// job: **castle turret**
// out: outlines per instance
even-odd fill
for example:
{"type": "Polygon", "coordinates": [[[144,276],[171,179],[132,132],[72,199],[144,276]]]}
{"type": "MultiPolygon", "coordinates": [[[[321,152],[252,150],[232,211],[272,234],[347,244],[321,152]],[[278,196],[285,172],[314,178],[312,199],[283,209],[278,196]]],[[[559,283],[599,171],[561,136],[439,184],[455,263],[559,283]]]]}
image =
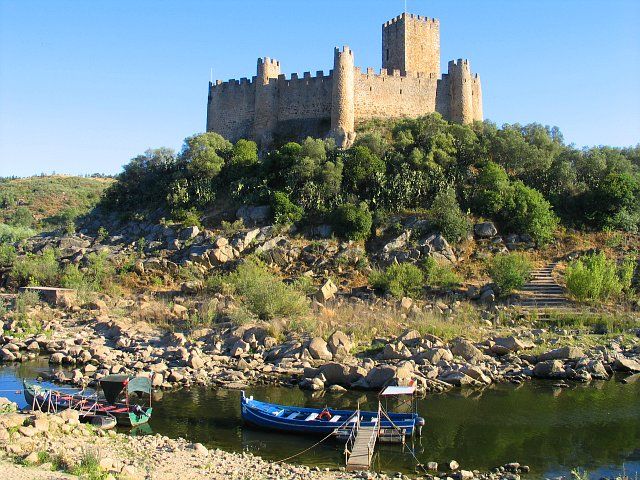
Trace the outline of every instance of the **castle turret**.
{"type": "Polygon", "coordinates": [[[473,121],[484,121],[483,114],[482,91],[480,78],[478,74],[473,75],[472,84],[473,108],[473,121]]]}
{"type": "Polygon", "coordinates": [[[336,47],[334,51],[334,65],[332,83],[331,130],[331,136],[336,139],[336,144],[342,148],[349,148],[355,139],[355,118],[354,95],[354,58],[353,53],[348,46],[344,46],[342,51],[336,47]]]}
{"type": "Polygon", "coordinates": [[[261,147],[267,146],[272,143],[273,139],[272,133],[275,129],[277,122],[277,79],[280,74],[280,63],[274,59],[266,58],[259,58],[257,64],[257,75],[255,83],[255,96],[254,137],[261,147]]]}
{"type": "Polygon", "coordinates": [[[407,72],[414,73],[423,73],[432,75],[436,77],[440,77],[440,39],[439,20],[412,14],[404,13],[382,25],[382,67],[388,71],[399,70],[404,76],[407,72]]]}
{"type": "Polygon", "coordinates": [[[450,91],[450,120],[459,123],[469,123],[473,122],[474,118],[473,92],[472,79],[469,62],[466,60],[459,59],[456,61],[449,61],[448,66],[448,75],[450,91]]]}

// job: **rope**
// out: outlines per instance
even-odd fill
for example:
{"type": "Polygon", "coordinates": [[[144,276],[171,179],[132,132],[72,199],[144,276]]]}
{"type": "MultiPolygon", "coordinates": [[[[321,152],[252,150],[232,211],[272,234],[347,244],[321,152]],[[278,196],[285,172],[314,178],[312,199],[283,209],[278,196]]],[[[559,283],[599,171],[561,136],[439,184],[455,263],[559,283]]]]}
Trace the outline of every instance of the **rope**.
{"type": "MultiPolygon", "coordinates": [[[[379,404],[380,408],[393,427],[402,435],[404,435],[404,434],[400,428],[396,426],[380,403],[379,404]]],[[[408,449],[415,460],[417,465],[420,466],[425,473],[428,474],[428,471],[424,466],[418,459],[415,454],[413,448],[408,448],[408,449]]]]}
{"type": "Polygon", "coordinates": [[[309,451],[322,443],[329,438],[334,435],[335,430],[341,428],[347,424],[351,420],[352,416],[351,416],[335,429],[319,441],[313,445],[293,455],[283,459],[277,461],[274,463],[282,463],[290,460],[309,451]]]}

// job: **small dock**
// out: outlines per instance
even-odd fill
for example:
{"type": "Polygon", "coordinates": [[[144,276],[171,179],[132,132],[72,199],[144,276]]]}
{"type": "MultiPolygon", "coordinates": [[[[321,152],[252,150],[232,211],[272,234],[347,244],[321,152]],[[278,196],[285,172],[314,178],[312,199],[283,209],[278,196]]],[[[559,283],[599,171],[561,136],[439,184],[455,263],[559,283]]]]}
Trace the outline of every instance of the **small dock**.
{"type": "Polygon", "coordinates": [[[369,470],[374,451],[379,429],[377,425],[375,426],[360,427],[355,430],[355,436],[351,450],[347,460],[346,471],[369,470]]]}

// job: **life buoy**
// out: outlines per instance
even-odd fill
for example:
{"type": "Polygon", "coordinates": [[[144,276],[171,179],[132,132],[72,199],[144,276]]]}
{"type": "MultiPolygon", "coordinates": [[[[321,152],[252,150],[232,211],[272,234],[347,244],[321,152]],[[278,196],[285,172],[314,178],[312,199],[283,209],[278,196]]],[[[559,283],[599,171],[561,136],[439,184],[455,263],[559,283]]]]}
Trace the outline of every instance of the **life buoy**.
{"type": "Polygon", "coordinates": [[[320,420],[328,421],[329,420],[333,417],[332,416],[328,409],[324,409],[318,416],[317,418],[320,420]]]}

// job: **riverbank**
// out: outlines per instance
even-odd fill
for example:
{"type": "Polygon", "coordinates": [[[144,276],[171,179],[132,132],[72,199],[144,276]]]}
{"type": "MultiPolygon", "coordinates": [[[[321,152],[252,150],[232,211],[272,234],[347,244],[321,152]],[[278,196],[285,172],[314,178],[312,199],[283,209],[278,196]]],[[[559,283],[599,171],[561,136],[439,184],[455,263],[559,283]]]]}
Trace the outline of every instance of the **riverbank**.
{"type": "Polygon", "coordinates": [[[475,341],[461,335],[448,340],[407,327],[396,336],[376,338],[372,343],[359,341],[337,329],[325,339],[292,332],[274,337],[269,325],[257,323],[238,326],[228,323],[216,324],[209,328],[190,329],[187,333],[172,332],[147,322],[124,318],[101,301],[81,307],[55,308],[42,303],[32,307],[29,315],[49,318],[43,330],[32,334],[21,332],[10,322],[0,340],[0,359],[5,362],[18,362],[44,354],[52,365],[67,366],[55,374],[54,381],[81,386],[92,385],[99,377],[112,373],[124,373],[150,376],[156,389],[164,390],[202,385],[240,389],[252,385],[287,385],[315,391],[348,389],[377,390],[388,384],[405,384],[413,381],[422,392],[440,392],[459,387],[480,387],[501,382],[522,383],[534,378],[582,382],[610,379],[614,372],[630,375],[640,374],[640,332],[633,327],[616,334],[593,332],[593,325],[566,327],[551,324],[546,328],[532,328],[530,321],[504,311],[503,317],[512,319],[496,324],[489,322],[474,332],[475,341]]]}
{"type": "MultiPolygon", "coordinates": [[[[355,478],[369,478],[388,479],[392,476],[370,472],[349,472],[267,461],[248,453],[232,453],[217,449],[209,449],[200,443],[193,443],[181,438],[174,439],[161,435],[133,436],[113,431],[102,431],[79,422],[78,412],[67,410],[58,414],[30,413],[0,413],[0,467],[6,466],[2,476],[7,480],[33,478],[44,479],[73,478],[78,477],[94,479],[117,478],[122,480],[151,479],[299,479],[332,480],[355,478]]],[[[518,480],[519,474],[529,471],[528,467],[513,463],[497,468],[494,474],[463,470],[453,460],[448,466],[430,465],[433,470],[426,476],[419,476],[415,478],[433,478],[437,476],[461,480],[479,479],[490,480],[518,480]]]]}

